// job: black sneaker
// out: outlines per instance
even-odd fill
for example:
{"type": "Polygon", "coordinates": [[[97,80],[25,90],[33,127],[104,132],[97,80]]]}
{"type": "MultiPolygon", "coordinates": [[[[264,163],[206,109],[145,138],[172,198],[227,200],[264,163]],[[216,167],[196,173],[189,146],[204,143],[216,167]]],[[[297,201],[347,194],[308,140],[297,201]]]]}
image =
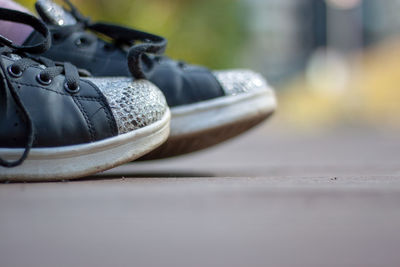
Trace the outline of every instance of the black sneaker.
{"type": "MultiPolygon", "coordinates": [[[[273,91],[262,76],[249,70],[234,70],[213,72],[203,67],[195,66],[173,60],[166,57],[150,55],[137,56],[138,52],[162,52],[166,43],[163,38],[153,35],[115,25],[100,23],[93,23],[87,18],[81,15],[71,3],[65,0],[70,10],[65,9],[49,0],[39,0],[36,4],[36,8],[39,14],[49,27],[53,37],[53,45],[45,56],[61,62],[67,60],[88,71],[94,76],[127,77],[143,78],[137,74],[137,70],[141,69],[146,73],[145,77],[158,86],[165,95],[172,114],[170,136],[167,142],[157,150],[147,155],[146,159],[162,158],[187,153],[214,145],[237,135],[260,123],[272,114],[276,107],[276,101],[273,91]],[[148,40],[158,43],[158,47],[146,50],[142,47],[148,40]],[[98,36],[104,36],[108,38],[110,42],[104,40],[98,36]],[[127,57],[129,69],[126,62],[127,57]]],[[[32,34],[25,44],[30,44],[37,40],[37,34],[32,34]]]]}
{"type": "Polygon", "coordinates": [[[37,55],[50,46],[51,41],[49,31],[41,21],[30,15],[16,11],[0,8],[0,19],[31,25],[42,37],[40,41],[30,46],[16,46],[9,40],[0,35],[0,180],[11,180],[16,181],[69,179],[89,175],[138,158],[161,144],[169,136],[169,111],[163,94],[150,82],[142,80],[133,82],[122,79],[114,79],[81,77],[85,74],[70,63],[57,63],[37,55]]]}

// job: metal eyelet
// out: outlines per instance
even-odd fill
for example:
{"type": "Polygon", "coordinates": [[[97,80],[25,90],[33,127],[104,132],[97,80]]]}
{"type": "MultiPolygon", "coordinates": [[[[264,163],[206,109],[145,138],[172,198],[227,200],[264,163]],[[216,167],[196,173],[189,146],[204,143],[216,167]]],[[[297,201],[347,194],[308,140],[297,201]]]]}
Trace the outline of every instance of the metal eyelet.
{"type": "Polygon", "coordinates": [[[23,72],[19,69],[19,72],[15,72],[15,67],[12,66],[14,65],[9,65],[7,69],[10,75],[15,78],[18,78],[22,76],[23,72]]]}
{"type": "Polygon", "coordinates": [[[64,87],[66,91],[72,94],[75,94],[79,92],[80,91],[80,87],[78,86],[75,88],[69,88],[71,87],[67,84],[69,83],[64,83],[64,87]]]}
{"type": "Polygon", "coordinates": [[[182,69],[185,69],[187,65],[186,63],[182,61],[178,61],[178,67],[182,69]]]}
{"type": "Polygon", "coordinates": [[[113,45],[108,43],[106,43],[103,45],[103,49],[108,52],[114,51],[115,49],[113,45]]]}
{"type": "Polygon", "coordinates": [[[76,39],[75,42],[74,42],[77,47],[82,47],[90,45],[90,40],[85,37],[80,37],[76,39]]]}
{"type": "Polygon", "coordinates": [[[39,73],[36,77],[37,80],[40,84],[45,85],[50,85],[52,83],[52,79],[46,80],[43,79],[41,74],[39,73]]]}
{"type": "Polygon", "coordinates": [[[57,33],[53,33],[52,38],[52,40],[57,42],[58,41],[62,38],[61,34],[57,33]]]}

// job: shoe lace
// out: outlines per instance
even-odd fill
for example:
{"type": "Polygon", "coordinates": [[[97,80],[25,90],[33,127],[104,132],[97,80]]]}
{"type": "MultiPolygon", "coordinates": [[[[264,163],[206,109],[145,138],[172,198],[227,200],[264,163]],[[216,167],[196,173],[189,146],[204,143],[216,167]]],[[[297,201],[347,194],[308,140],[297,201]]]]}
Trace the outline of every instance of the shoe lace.
{"type": "Polygon", "coordinates": [[[45,52],[51,45],[50,32],[44,23],[29,14],[10,9],[0,8],[0,19],[29,25],[41,34],[44,38],[40,43],[30,46],[20,46],[16,45],[10,40],[0,34],[0,66],[1,70],[0,75],[4,83],[4,87],[9,89],[11,95],[18,108],[21,110],[27,125],[27,135],[25,143],[24,151],[18,160],[12,161],[6,160],[0,157],[0,166],[7,167],[14,167],[23,163],[27,157],[33,145],[35,137],[35,130],[32,118],[29,112],[12,83],[10,72],[15,74],[22,75],[25,70],[34,66],[42,66],[43,70],[39,73],[38,77],[41,81],[50,83],[55,77],[61,74],[65,75],[66,81],[65,86],[72,91],[79,89],[79,72],[76,67],[69,63],[56,63],[46,58],[40,56],[36,57],[34,55],[45,52]],[[10,57],[14,55],[20,57],[9,66],[7,71],[4,62],[3,55],[10,57]]]}
{"type": "Polygon", "coordinates": [[[148,70],[143,67],[142,62],[148,62],[148,58],[145,58],[146,54],[160,55],[164,53],[167,45],[167,40],[163,37],[137,30],[121,26],[108,23],[96,22],[92,22],[90,18],[84,16],[79,11],[69,0],[63,0],[69,8],[70,14],[79,22],[75,25],[62,27],[68,32],[71,33],[77,29],[74,27],[79,27],[85,30],[89,30],[95,33],[100,34],[112,39],[115,45],[120,46],[124,45],[129,46],[127,58],[128,60],[128,67],[134,78],[141,79],[149,76],[145,74],[148,70]]]}

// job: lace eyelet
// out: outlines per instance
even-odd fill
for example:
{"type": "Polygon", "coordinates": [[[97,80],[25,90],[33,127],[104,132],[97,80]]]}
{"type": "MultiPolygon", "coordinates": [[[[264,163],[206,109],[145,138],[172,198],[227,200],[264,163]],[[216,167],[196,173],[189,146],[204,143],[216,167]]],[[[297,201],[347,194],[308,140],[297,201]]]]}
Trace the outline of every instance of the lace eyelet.
{"type": "Polygon", "coordinates": [[[83,37],[81,37],[77,39],[76,38],[75,42],[74,42],[77,47],[82,47],[86,46],[90,44],[90,42],[87,38],[83,37]]]}
{"type": "Polygon", "coordinates": [[[45,85],[50,85],[52,83],[52,79],[46,80],[43,79],[41,74],[39,73],[36,77],[37,80],[40,84],[45,85]]]}
{"type": "Polygon", "coordinates": [[[58,42],[62,39],[62,35],[59,33],[53,33],[52,36],[52,41],[57,42],[58,42]]]}
{"type": "Polygon", "coordinates": [[[185,69],[186,67],[186,63],[182,61],[179,61],[178,63],[178,67],[182,69],[185,69]]]}
{"type": "Polygon", "coordinates": [[[7,69],[9,73],[12,77],[17,78],[21,77],[23,73],[19,68],[18,70],[20,71],[15,71],[15,67],[13,65],[9,65],[7,69]]]}
{"type": "Polygon", "coordinates": [[[112,44],[106,43],[103,45],[103,49],[108,52],[110,52],[114,51],[114,46],[112,44]]]}
{"type": "Polygon", "coordinates": [[[65,90],[70,93],[73,94],[75,94],[79,92],[80,91],[80,87],[78,86],[75,88],[70,88],[70,87],[67,82],[66,84],[65,82],[64,86],[65,90]]]}

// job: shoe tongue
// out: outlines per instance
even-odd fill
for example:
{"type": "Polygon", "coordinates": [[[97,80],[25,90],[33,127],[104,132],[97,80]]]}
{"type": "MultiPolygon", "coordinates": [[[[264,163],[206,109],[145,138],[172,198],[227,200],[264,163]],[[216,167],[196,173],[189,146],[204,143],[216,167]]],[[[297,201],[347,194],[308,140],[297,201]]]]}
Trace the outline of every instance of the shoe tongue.
{"type": "Polygon", "coordinates": [[[77,23],[77,20],[67,11],[61,6],[57,4],[50,0],[38,0],[35,5],[37,11],[40,16],[45,23],[53,25],[62,26],[73,25],[77,23]]]}

